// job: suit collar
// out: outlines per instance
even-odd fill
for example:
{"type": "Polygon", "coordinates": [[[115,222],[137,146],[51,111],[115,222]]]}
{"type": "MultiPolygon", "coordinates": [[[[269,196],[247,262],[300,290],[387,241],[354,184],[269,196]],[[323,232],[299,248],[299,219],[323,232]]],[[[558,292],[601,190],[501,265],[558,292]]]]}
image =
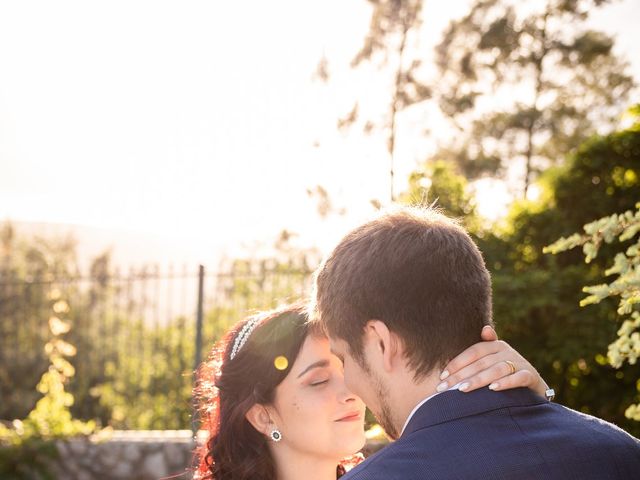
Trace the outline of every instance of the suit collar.
{"type": "Polygon", "coordinates": [[[498,392],[492,391],[485,387],[468,393],[464,393],[456,390],[446,391],[432,398],[421,406],[415,413],[404,430],[402,437],[420,429],[459,418],[480,414],[485,412],[502,408],[546,403],[548,401],[526,388],[520,388],[498,392]]]}

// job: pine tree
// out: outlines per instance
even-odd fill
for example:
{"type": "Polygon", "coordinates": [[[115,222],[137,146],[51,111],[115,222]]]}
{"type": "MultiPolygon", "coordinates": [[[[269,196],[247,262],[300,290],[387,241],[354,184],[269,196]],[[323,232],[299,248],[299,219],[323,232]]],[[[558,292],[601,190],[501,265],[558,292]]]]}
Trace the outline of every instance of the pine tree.
{"type": "Polygon", "coordinates": [[[451,22],[436,50],[439,73],[437,95],[441,110],[460,131],[437,156],[442,159],[455,161],[469,178],[485,175],[505,175],[509,169],[517,168],[523,183],[522,191],[525,196],[538,171],[560,161],[584,140],[596,132],[608,130],[616,123],[634,84],[630,76],[625,73],[626,63],[613,53],[614,40],[604,33],[586,29],[585,22],[592,7],[606,2],[599,0],[550,0],[528,4],[511,0],[476,0],[465,17],[451,22]]]}

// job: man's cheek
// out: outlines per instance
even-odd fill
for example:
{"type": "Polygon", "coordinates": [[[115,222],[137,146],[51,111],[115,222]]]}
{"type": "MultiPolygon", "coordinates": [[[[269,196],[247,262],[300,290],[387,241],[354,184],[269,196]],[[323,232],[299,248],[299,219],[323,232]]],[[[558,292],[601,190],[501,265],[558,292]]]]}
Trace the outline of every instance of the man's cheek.
{"type": "Polygon", "coordinates": [[[352,374],[348,368],[347,367],[343,367],[343,376],[345,384],[348,389],[353,392],[352,385],[352,374]]]}
{"type": "Polygon", "coordinates": [[[358,386],[358,382],[356,380],[356,376],[355,372],[354,372],[349,369],[345,369],[344,374],[345,384],[349,390],[359,396],[360,394],[358,386]]]}

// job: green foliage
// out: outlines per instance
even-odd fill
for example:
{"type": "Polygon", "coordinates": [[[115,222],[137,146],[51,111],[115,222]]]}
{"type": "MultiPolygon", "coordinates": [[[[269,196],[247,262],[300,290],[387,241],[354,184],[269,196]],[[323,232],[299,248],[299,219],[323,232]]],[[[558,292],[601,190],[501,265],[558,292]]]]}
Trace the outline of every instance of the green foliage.
{"type": "MultiPolygon", "coordinates": [[[[130,351],[130,346],[125,346],[118,358],[106,362],[104,381],[92,388],[92,392],[108,415],[106,422],[115,428],[122,429],[184,429],[190,427],[192,410],[191,397],[195,350],[195,327],[193,321],[180,316],[172,325],[156,328],[141,321],[125,326],[133,338],[137,339],[134,346],[137,354],[130,351]]],[[[203,333],[205,353],[209,344],[220,338],[225,331],[243,315],[243,310],[228,308],[214,307],[207,312],[203,326],[203,333]]]]}
{"type": "Polygon", "coordinates": [[[478,230],[478,219],[475,202],[472,196],[469,192],[468,183],[465,177],[457,173],[452,165],[443,161],[436,161],[425,164],[422,168],[411,173],[409,180],[408,190],[400,196],[399,201],[406,204],[423,206],[434,205],[442,209],[445,214],[451,217],[460,219],[470,231],[478,230]]]}
{"type": "Polygon", "coordinates": [[[600,32],[586,30],[584,25],[592,6],[604,2],[585,0],[568,2],[552,0],[528,4],[511,0],[475,0],[467,16],[451,22],[436,50],[436,62],[439,69],[437,96],[441,110],[459,129],[459,133],[436,157],[456,162],[470,178],[485,175],[503,175],[515,164],[524,171],[524,193],[540,170],[558,162],[598,129],[614,126],[634,83],[625,72],[626,64],[613,53],[614,39],[600,32]]]}
{"type": "MultiPolygon", "coordinates": [[[[640,103],[639,103],[630,107],[628,110],[629,115],[636,118],[640,118],[640,103]]],[[[631,128],[637,131],[640,127],[640,122],[638,122],[631,128]]]]}
{"type": "MultiPolygon", "coordinates": [[[[48,369],[49,362],[43,347],[49,340],[50,330],[42,327],[50,313],[50,300],[48,296],[53,274],[64,277],[70,276],[76,271],[75,254],[75,243],[72,238],[51,239],[35,238],[29,241],[18,236],[10,224],[0,225],[0,399],[0,419],[25,418],[40,396],[34,387],[43,373],[48,369]]],[[[74,285],[67,285],[64,289],[65,298],[78,298],[77,291],[74,285]]]]}
{"type": "MultiPolygon", "coordinates": [[[[590,295],[580,301],[581,306],[597,304],[608,297],[619,297],[617,314],[622,317],[627,317],[618,331],[618,338],[609,345],[608,358],[611,365],[619,369],[625,361],[634,366],[640,354],[640,312],[637,307],[640,302],[640,236],[635,243],[615,255],[612,265],[604,272],[606,276],[614,276],[613,280],[607,283],[584,287],[583,291],[590,295]]],[[[640,231],[640,203],[637,203],[635,213],[631,210],[599,219],[584,226],[584,234],[574,234],[566,238],[562,238],[544,249],[548,252],[555,254],[581,246],[587,263],[595,259],[603,243],[610,244],[615,241],[622,243],[635,238],[640,231]]],[[[640,404],[630,405],[626,412],[627,417],[640,421],[640,404]]]]}
{"type": "Polygon", "coordinates": [[[610,135],[593,137],[578,148],[564,166],[547,170],[538,182],[544,193],[538,201],[521,201],[514,204],[507,218],[500,224],[478,236],[477,240],[492,274],[494,297],[494,316],[500,336],[509,342],[534,364],[543,376],[556,390],[560,402],[574,409],[598,416],[621,426],[636,436],[640,434],[639,425],[625,417],[626,406],[637,401],[636,388],[638,365],[624,364],[616,371],[609,365],[606,355],[609,344],[619,328],[615,304],[609,297],[585,310],[579,306],[583,284],[600,284],[616,253],[614,245],[603,242],[597,257],[586,265],[581,252],[573,250],[555,256],[545,255],[542,249],[562,237],[567,237],[595,218],[610,217],[613,213],[633,208],[640,197],[640,168],[640,132],[633,126],[610,135]]]}
{"type": "Polygon", "coordinates": [[[612,298],[607,298],[587,309],[579,307],[582,285],[600,283],[611,266],[607,260],[616,256],[612,245],[602,242],[599,255],[586,265],[580,252],[569,251],[556,256],[545,255],[542,249],[560,237],[570,235],[592,219],[633,208],[640,197],[640,134],[637,124],[624,130],[590,138],[570,155],[564,165],[546,170],[537,182],[542,192],[537,201],[520,201],[512,205],[508,217],[487,230],[474,219],[473,203],[465,178],[455,171],[451,163],[439,162],[428,164],[411,175],[409,191],[401,198],[410,203],[431,204],[435,199],[448,215],[462,217],[481,249],[493,280],[493,311],[499,334],[534,364],[548,383],[555,388],[559,402],[577,410],[598,416],[621,426],[636,436],[640,434],[640,426],[625,416],[626,406],[637,401],[636,388],[639,366],[625,363],[615,371],[607,360],[607,349],[620,326],[612,298]]]}
{"type": "Polygon", "coordinates": [[[38,474],[49,479],[48,462],[58,454],[53,440],[94,433],[96,426],[94,421],[84,422],[73,418],[69,409],[74,402],[74,396],[65,390],[65,385],[75,374],[75,370],[66,358],[76,355],[75,347],[63,339],[63,335],[67,334],[71,328],[70,322],[59,317],[69,312],[69,305],[60,298],[60,290],[54,289],[50,293],[53,314],[49,319],[49,327],[52,337],[44,347],[50,364],[48,369],[42,376],[36,388],[42,396],[24,420],[14,420],[10,427],[0,424],[0,475],[10,475],[14,478],[32,478],[38,474]]]}
{"type": "MultiPolygon", "coordinates": [[[[41,395],[35,387],[42,375],[41,388],[55,393],[57,371],[67,374],[64,393],[55,397],[60,403],[48,403],[47,398],[39,403],[35,412],[58,411],[63,405],[66,411],[55,415],[62,421],[51,428],[56,432],[74,418],[95,420],[99,425],[127,429],[183,429],[191,426],[191,394],[195,352],[195,321],[181,312],[172,313],[170,304],[184,295],[184,287],[196,286],[198,278],[187,272],[162,274],[155,268],[141,268],[122,276],[112,265],[109,254],[99,255],[90,265],[88,277],[79,279],[75,258],[75,243],[70,239],[59,241],[19,238],[8,224],[3,230],[0,258],[0,377],[0,419],[27,418],[41,395]],[[55,320],[46,331],[43,327],[51,308],[49,293],[54,287],[63,298],[73,298],[73,307],[64,312],[66,320],[55,320]],[[54,359],[57,370],[53,372],[44,347],[69,354],[75,350],[75,355],[54,359]],[[62,332],[67,324],[75,327],[54,341],[47,338],[51,327],[62,332]]],[[[284,232],[277,245],[274,258],[257,260],[237,259],[221,267],[219,274],[206,276],[204,334],[203,354],[232,324],[256,310],[273,307],[277,302],[294,300],[304,296],[311,270],[309,266],[317,261],[313,252],[297,249],[284,232]]],[[[41,423],[43,415],[32,419],[41,423]]],[[[24,422],[16,425],[28,429],[24,422]]]]}
{"type": "Polygon", "coordinates": [[[368,62],[377,66],[381,76],[387,76],[389,100],[383,114],[375,113],[376,120],[360,120],[363,104],[371,100],[359,99],[345,117],[337,121],[340,130],[360,122],[364,134],[375,132],[385,136],[390,159],[391,201],[395,200],[393,184],[398,114],[408,107],[435,98],[444,117],[457,132],[433,155],[433,160],[455,163],[468,179],[490,176],[505,178],[524,172],[522,176],[524,196],[540,172],[564,160],[567,154],[596,132],[613,128],[635,82],[627,72],[627,63],[615,54],[613,37],[587,28],[586,22],[593,8],[609,2],[605,0],[550,1],[525,3],[514,0],[475,0],[465,16],[450,23],[436,49],[437,79],[431,82],[426,79],[425,65],[416,53],[424,6],[424,0],[371,0],[371,22],[362,46],[352,62],[354,68],[368,62]]]}
{"type": "Polygon", "coordinates": [[[97,399],[101,408],[96,410],[106,413],[106,423],[115,428],[122,429],[181,429],[188,428],[190,421],[191,372],[193,368],[195,330],[191,322],[187,323],[185,317],[179,317],[174,324],[158,328],[146,324],[141,320],[132,321],[128,320],[121,323],[122,328],[126,328],[132,342],[126,342],[115,346],[118,350],[112,358],[105,360],[103,378],[92,387],[90,394],[97,399]]]}
{"type": "MultiPolygon", "coordinates": [[[[134,347],[138,355],[132,355],[129,346],[117,356],[118,361],[107,362],[104,381],[93,388],[93,392],[109,415],[107,422],[117,428],[134,429],[182,429],[190,427],[192,410],[191,397],[195,351],[195,326],[193,321],[184,317],[179,317],[169,325],[159,327],[151,326],[140,320],[123,324],[132,338],[138,339],[134,347]]],[[[279,249],[292,257],[286,262],[276,259],[235,259],[216,280],[221,283],[216,289],[218,295],[213,306],[207,310],[203,324],[203,355],[207,355],[210,347],[235,323],[254,311],[275,307],[280,301],[289,301],[303,297],[304,286],[311,274],[304,256],[294,261],[292,252],[283,246],[279,249]]]]}

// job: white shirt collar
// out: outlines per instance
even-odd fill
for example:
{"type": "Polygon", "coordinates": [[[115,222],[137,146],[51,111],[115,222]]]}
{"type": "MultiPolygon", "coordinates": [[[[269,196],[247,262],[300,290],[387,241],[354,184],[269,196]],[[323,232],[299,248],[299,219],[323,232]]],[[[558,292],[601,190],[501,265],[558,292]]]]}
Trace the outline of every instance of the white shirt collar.
{"type": "MultiPolygon", "coordinates": [[[[418,409],[422,406],[429,400],[443,392],[437,392],[427,397],[418,403],[413,409],[408,416],[401,431],[400,436],[403,433],[411,419],[418,409]]],[[[447,391],[453,390],[457,390],[462,383],[457,383],[457,384],[449,388],[447,391]]]]}

